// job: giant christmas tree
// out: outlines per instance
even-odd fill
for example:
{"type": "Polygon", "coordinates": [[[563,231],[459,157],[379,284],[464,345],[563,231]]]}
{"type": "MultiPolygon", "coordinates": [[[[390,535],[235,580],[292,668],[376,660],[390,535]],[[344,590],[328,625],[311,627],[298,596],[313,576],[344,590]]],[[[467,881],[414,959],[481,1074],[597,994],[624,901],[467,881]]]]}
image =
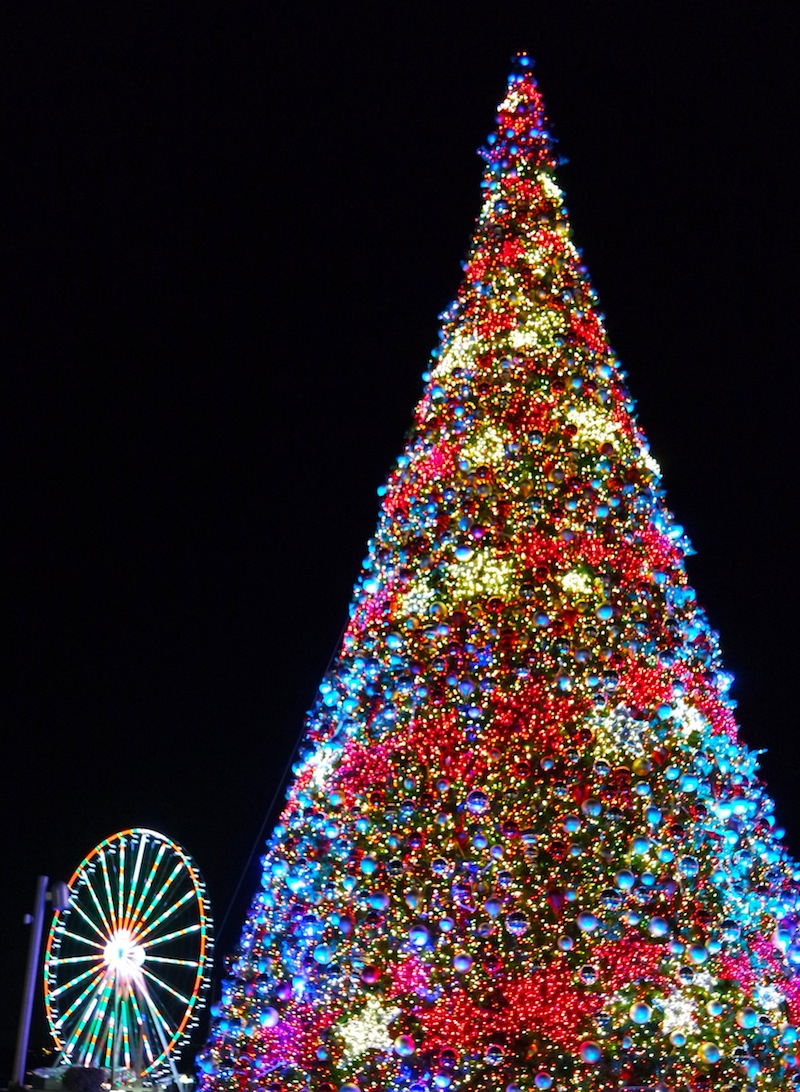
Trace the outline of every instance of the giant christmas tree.
{"type": "Polygon", "coordinates": [[[716,640],[685,576],[686,539],[664,504],[658,469],[637,423],[566,217],[541,100],[527,57],[519,57],[486,149],[482,208],[458,297],[446,315],[408,442],[384,488],[379,521],[355,591],[348,630],[308,720],[286,806],[263,857],[263,878],[222,991],[210,1040],[199,1062],[204,1092],[426,1092],[430,1090],[787,1089],[800,1084],[796,1038],[800,1012],[797,870],[780,843],[771,802],[757,778],[755,756],[740,743],[716,640]]]}

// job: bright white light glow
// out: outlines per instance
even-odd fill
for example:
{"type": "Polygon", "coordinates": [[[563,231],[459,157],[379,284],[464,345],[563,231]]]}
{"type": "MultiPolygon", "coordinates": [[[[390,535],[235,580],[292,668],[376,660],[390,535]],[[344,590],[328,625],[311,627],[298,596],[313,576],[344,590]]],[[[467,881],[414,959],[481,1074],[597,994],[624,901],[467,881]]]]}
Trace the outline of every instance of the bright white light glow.
{"type": "Polygon", "coordinates": [[[130,931],[123,929],[113,933],[104,950],[104,962],[111,971],[124,977],[130,979],[138,976],[145,959],[145,952],[144,947],[136,943],[130,931]]]}
{"type": "Polygon", "coordinates": [[[452,338],[445,348],[433,372],[437,379],[441,379],[455,369],[460,368],[468,372],[472,370],[475,356],[479,349],[479,344],[473,336],[463,332],[458,332],[452,338]]]}
{"type": "Polygon", "coordinates": [[[686,1035],[690,1035],[697,1031],[697,1025],[695,1017],[695,1002],[691,997],[677,990],[657,1003],[664,1013],[662,1024],[662,1032],[667,1035],[677,1032],[686,1035]]]}
{"type": "Polygon", "coordinates": [[[471,599],[481,596],[507,596],[510,592],[510,587],[514,571],[514,564],[509,558],[497,555],[488,548],[474,553],[471,557],[463,561],[455,561],[451,571],[451,581],[454,599],[471,599]]]}
{"type": "Polygon", "coordinates": [[[608,713],[596,713],[590,718],[589,725],[596,737],[598,754],[622,754],[634,757],[642,757],[645,752],[642,740],[643,723],[633,717],[626,707],[620,705],[608,713]]]}
{"type": "Polygon", "coordinates": [[[553,309],[543,310],[537,312],[533,322],[521,324],[518,328],[509,332],[510,343],[516,348],[538,348],[545,349],[552,348],[556,338],[562,337],[566,332],[566,324],[560,312],[553,309]]]}
{"type": "Polygon", "coordinates": [[[577,429],[576,439],[583,445],[598,445],[610,442],[613,446],[619,438],[619,426],[608,413],[597,407],[588,405],[583,407],[572,406],[567,412],[567,418],[577,429]]]}
{"type": "Polygon", "coordinates": [[[376,997],[369,997],[363,1009],[355,1016],[340,1025],[337,1030],[339,1035],[345,1042],[343,1057],[351,1061],[367,1051],[376,1050],[387,1052],[391,1050],[393,1041],[388,1032],[388,1027],[401,1013],[402,1009],[382,1006],[376,997]]]}
{"type": "Polygon", "coordinates": [[[506,430],[500,430],[490,424],[476,431],[476,435],[463,445],[462,456],[468,460],[472,466],[493,465],[499,465],[503,463],[506,457],[506,444],[512,442],[513,436],[506,430]]]}
{"type": "Polygon", "coordinates": [[[560,582],[565,592],[575,596],[587,596],[592,594],[595,589],[595,582],[591,576],[584,572],[578,570],[574,570],[567,573],[561,578],[560,582]]]}

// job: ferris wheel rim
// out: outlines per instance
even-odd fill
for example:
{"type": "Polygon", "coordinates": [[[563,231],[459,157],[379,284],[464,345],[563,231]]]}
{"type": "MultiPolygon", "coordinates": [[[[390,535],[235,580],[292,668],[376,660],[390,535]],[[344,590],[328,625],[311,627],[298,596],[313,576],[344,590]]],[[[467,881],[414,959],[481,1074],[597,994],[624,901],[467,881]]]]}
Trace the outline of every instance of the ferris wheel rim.
{"type": "Polygon", "coordinates": [[[192,857],[170,837],[148,827],[129,827],[104,839],[83,858],[68,881],[69,897],[67,910],[55,912],[48,936],[45,957],[44,989],[47,1020],[57,1047],[63,1059],[114,1068],[120,1057],[143,1073],[157,1073],[181,1047],[209,989],[207,973],[213,949],[212,923],[202,878],[192,857]]]}

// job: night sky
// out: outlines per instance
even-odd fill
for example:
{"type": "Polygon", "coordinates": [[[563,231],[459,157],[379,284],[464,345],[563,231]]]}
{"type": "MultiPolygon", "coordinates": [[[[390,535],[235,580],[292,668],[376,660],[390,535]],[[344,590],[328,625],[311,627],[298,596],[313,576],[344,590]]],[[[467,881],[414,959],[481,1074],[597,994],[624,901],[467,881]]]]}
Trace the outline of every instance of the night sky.
{"type": "MultiPolygon", "coordinates": [[[[400,450],[443,310],[455,293],[479,204],[479,146],[492,127],[513,52],[531,51],[564,164],[560,173],[571,219],[674,510],[697,549],[688,571],[721,641],[748,744],[767,749],[762,768],[796,856],[800,856],[797,714],[798,247],[800,243],[800,22],[794,3],[410,3],[5,4],[0,19],[3,116],[4,396],[5,661],[2,875],[3,972],[0,1081],[9,1075],[36,875],[66,879],[96,843],[126,826],[153,826],[185,846],[204,873],[218,926],[218,956],[232,949],[257,878],[260,843],[276,814],[301,724],[345,624],[350,592],[377,515],[377,489],[400,450]]],[[[33,1059],[48,1038],[40,1017],[32,1030],[33,1059]]]]}

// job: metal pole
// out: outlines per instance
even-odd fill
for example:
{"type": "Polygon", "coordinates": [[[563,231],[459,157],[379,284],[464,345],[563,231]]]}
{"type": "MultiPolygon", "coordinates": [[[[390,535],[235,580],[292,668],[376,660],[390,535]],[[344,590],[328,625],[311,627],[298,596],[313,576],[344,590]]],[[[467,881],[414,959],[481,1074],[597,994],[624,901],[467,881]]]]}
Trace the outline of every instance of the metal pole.
{"type": "Polygon", "coordinates": [[[114,1026],[112,1042],[110,1082],[111,1089],[114,1089],[116,1084],[116,1073],[119,1066],[119,1053],[120,1049],[119,1028],[120,1002],[120,996],[119,967],[114,972],[114,1026]]]}
{"type": "Polygon", "coordinates": [[[31,925],[26,972],[12,1081],[16,1084],[22,1086],[24,1081],[30,1026],[38,968],[39,954],[48,884],[48,877],[40,876],[37,881],[36,896],[33,916],[25,918],[31,925]]]}

